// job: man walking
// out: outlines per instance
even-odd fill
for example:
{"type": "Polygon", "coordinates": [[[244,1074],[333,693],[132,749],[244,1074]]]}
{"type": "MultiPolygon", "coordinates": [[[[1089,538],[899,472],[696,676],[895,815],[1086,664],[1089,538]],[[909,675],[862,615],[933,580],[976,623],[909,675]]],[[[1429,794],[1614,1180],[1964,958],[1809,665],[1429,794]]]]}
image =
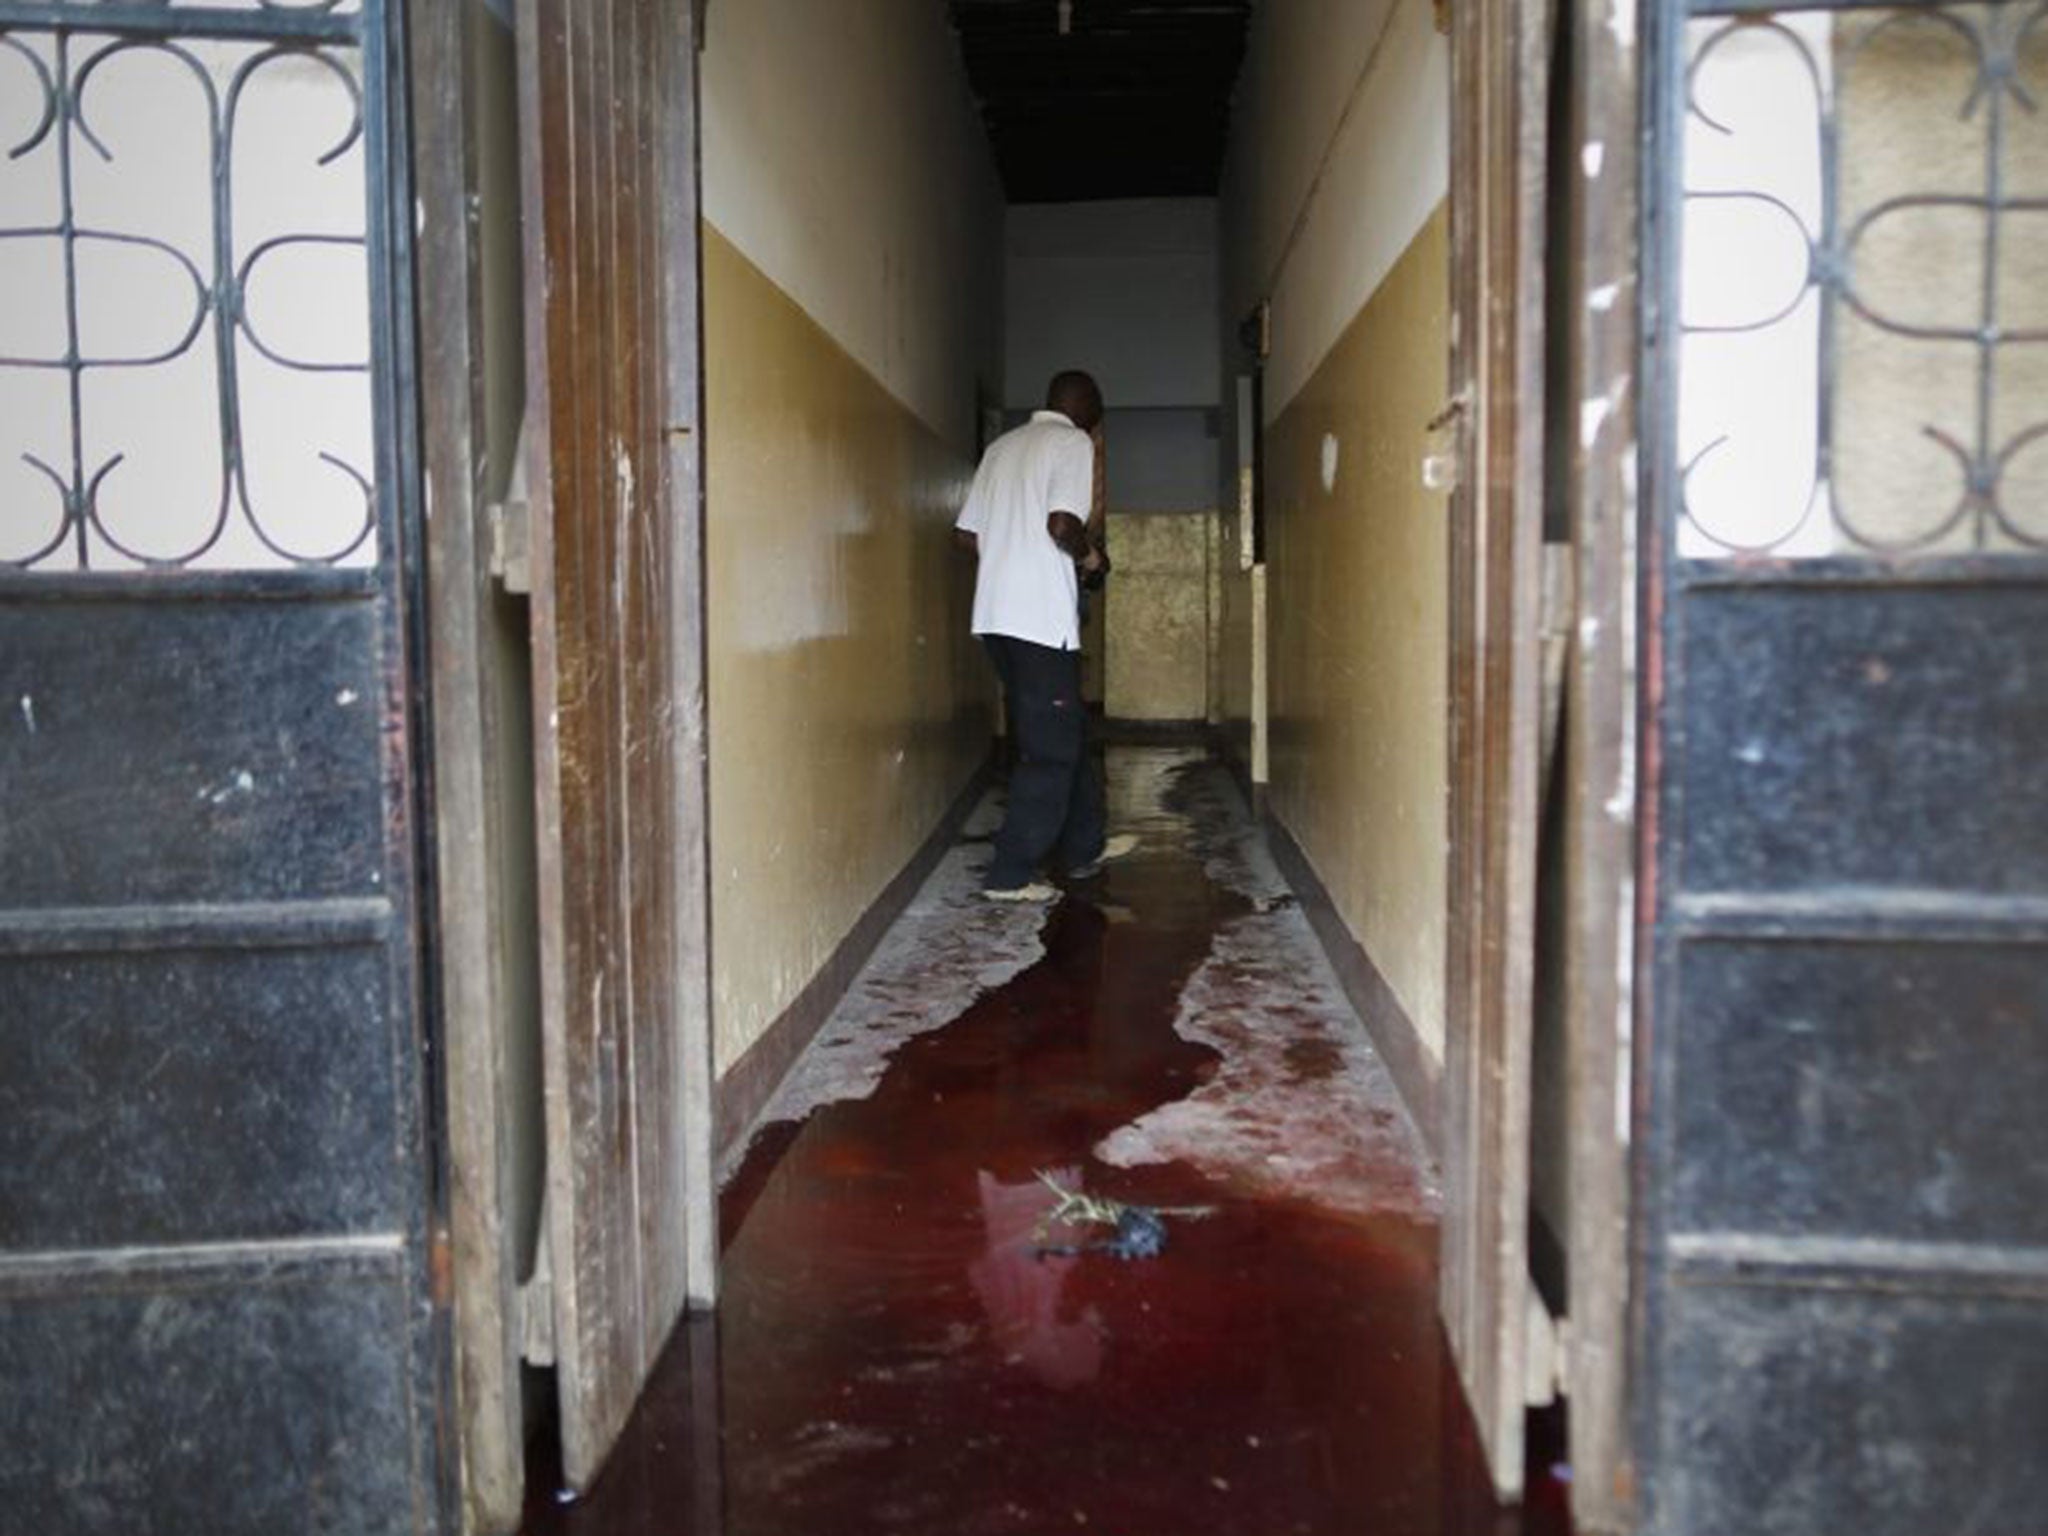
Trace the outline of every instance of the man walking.
{"type": "Polygon", "coordinates": [[[1080,663],[1079,580],[1105,569],[1105,556],[1088,538],[1087,521],[1094,498],[1094,432],[1104,410],[1099,389],[1089,374],[1068,370],[1052,378],[1045,408],[989,446],[956,524],[959,537],[980,556],[971,626],[988,651],[1009,698],[1018,748],[1005,817],[982,894],[996,900],[1047,901],[1059,892],[1038,878],[1042,862],[1055,855],[1070,879],[1087,879],[1137,845],[1129,834],[1106,839],[1103,788],[1088,758],[1080,663]]]}

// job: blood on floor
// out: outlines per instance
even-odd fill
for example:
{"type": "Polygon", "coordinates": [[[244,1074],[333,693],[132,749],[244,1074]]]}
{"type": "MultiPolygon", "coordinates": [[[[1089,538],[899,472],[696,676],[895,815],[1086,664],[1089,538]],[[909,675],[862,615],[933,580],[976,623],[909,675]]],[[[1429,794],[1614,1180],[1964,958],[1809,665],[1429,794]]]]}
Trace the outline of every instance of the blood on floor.
{"type": "Polygon", "coordinates": [[[818,1063],[725,1186],[723,1300],[716,1319],[680,1330],[603,1477],[580,1502],[557,1503],[545,1458],[534,1467],[531,1536],[781,1536],[785,1533],[1045,1533],[1464,1536],[1566,1532],[1550,1424],[1531,1436],[1538,1476],[1522,1509],[1496,1508],[1437,1320],[1435,1182],[1379,1064],[1315,954],[1221,768],[1186,750],[1112,748],[1108,765],[1118,819],[1144,834],[1143,849],[1025,925],[973,944],[972,883],[987,847],[966,842],[920,898],[813,1049],[869,1055],[848,1070],[818,1063]],[[1214,1207],[1204,1218],[1173,1220],[1158,1259],[1041,1255],[1052,1195],[1040,1175],[1133,1204],[1214,1207]],[[1012,946],[981,984],[960,984],[991,944],[1012,946]],[[915,998],[944,995],[950,1020],[920,1015],[915,998]]]}

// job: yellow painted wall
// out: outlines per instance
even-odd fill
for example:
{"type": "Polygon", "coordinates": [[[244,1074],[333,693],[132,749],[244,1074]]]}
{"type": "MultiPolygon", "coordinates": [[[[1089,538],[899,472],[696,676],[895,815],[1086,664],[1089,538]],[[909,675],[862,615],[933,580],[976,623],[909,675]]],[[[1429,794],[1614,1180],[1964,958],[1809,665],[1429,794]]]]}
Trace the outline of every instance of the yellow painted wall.
{"type": "Polygon", "coordinates": [[[1446,885],[1447,730],[1447,512],[1442,495],[1422,488],[1418,471],[1426,424],[1445,399],[1448,308],[1448,218],[1440,206],[1269,430],[1267,546],[1271,612],[1271,806],[1311,860],[1344,920],[1395,991],[1427,1048],[1441,1056],[1446,885]],[[1334,489],[1322,483],[1326,436],[1336,443],[1334,489]]]}
{"type": "Polygon", "coordinates": [[[919,848],[987,745],[989,681],[968,632],[972,571],[951,545],[950,525],[973,464],[889,391],[713,227],[704,234],[714,993],[718,1069],[727,1069],[809,982],[876,895],[919,848]]]}
{"type": "Polygon", "coordinates": [[[705,299],[709,705],[713,879],[712,960],[717,1064],[729,1069],[798,996],[889,882],[915,854],[970,775],[987,741],[994,683],[967,633],[971,568],[951,547],[949,526],[971,470],[979,402],[1000,397],[1003,202],[992,156],[943,7],[820,0],[747,0],[709,7],[701,69],[705,299]]]}

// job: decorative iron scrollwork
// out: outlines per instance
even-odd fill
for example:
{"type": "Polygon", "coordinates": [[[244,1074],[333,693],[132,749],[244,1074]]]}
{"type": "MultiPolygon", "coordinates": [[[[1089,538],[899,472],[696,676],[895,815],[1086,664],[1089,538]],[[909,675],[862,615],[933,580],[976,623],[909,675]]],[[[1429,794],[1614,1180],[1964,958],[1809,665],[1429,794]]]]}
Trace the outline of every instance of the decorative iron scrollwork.
{"type": "Polygon", "coordinates": [[[2008,552],[2048,549],[2048,461],[2048,393],[2048,3],[1988,0],[1986,4],[1745,14],[1690,23],[1679,301],[1679,549],[1684,555],[2008,552]],[[1748,134],[1748,150],[1738,155],[1720,147],[1748,134]]]}
{"type": "MultiPolygon", "coordinates": [[[[62,347],[39,351],[0,347],[0,382],[29,373],[64,381],[68,463],[17,438],[12,453],[49,487],[52,501],[40,516],[17,495],[0,496],[0,565],[44,570],[335,565],[373,560],[378,501],[373,480],[361,58],[352,44],[288,38],[205,39],[7,25],[0,15],[0,71],[20,77],[6,89],[29,107],[19,133],[0,126],[18,192],[0,201],[0,253],[15,251],[17,314],[61,316],[62,347]],[[108,406],[108,378],[150,375],[194,413],[193,430],[175,434],[183,485],[121,483],[150,406],[131,388],[108,406]],[[122,135],[183,132],[204,143],[204,178],[187,187],[126,187],[119,206],[134,218],[91,207],[82,184],[92,175],[100,204],[122,172],[122,135]],[[249,129],[250,101],[274,74],[303,122],[309,97],[339,125],[296,172],[282,165],[277,133],[249,129]],[[351,255],[350,281],[318,291],[305,273],[270,280],[288,295],[269,325],[252,312],[250,294],[271,272],[330,253],[351,255]],[[269,228],[304,211],[279,187],[329,171],[306,206],[343,210],[335,227],[269,228]],[[204,200],[202,236],[179,239],[143,226],[181,199],[204,200]],[[280,316],[348,341],[315,356],[276,335],[280,316]],[[148,290],[146,318],[109,265],[118,252],[148,290]],[[318,400],[278,401],[291,378],[336,380],[318,400]],[[155,498],[144,516],[115,517],[109,504],[120,491],[155,498]],[[28,190],[39,176],[54,176],[55,196],[40,210],[28,190]],[[142,339],[115,346],[91,339],[119,326],[142,339]],[[332,476],[340,494],[307,491],[314,473],[332,476]],[[191,399],[210,363],[212,402],[191,399]],[[102,120],[111,105],[124,126],[116,133],[102,120]]],[[[354,0],[261,0],[239,8],[302,16],[356,10],[354,0]]]]}

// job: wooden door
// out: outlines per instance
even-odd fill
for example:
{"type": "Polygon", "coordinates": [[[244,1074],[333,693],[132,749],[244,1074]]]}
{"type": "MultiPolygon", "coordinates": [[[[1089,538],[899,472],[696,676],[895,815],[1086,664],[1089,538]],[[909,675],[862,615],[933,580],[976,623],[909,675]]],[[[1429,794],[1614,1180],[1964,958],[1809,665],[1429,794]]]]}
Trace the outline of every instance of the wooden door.
{"type": "Polygon", "coordinates": [[[420,1536],[449,1527],[445,1257],[436,1216],[417,781],[419,508],[410,430],[413,339],[401,8],[387,0],[313,7],[0,5],[0,102],[6,103],[0,241],[9,256],[0,385],[0,1088],[0,1524],[53,1536],[148,1531],[170,1536],[265,1536],[301,1529],[420,1536]]]}
{"type": "Polygon", "coordinates": [[[1477,0],[1452,8],[1452,399],[1444,419],[1461,437],[1451,531],[1451,780],[1446,1053],[1441,1134],[1445,1179],[1441,1305],[1455,1356],[1499,1494],[1512,1497],[1521,1487],[1528,1285],[1529,1088],[1538,821],[1543,413],[1542,288],[1548,8],[1541,0],[1477,0]]]}
{"type": "Polygon", "coordinates": [[[1646,874],[1633,1152],[1638,1199],[1632,1375],[1641,1529],[1667,1536],[1855,1531],[1866,1535],[2040,1529],[2048,1498],[2048,816],[2048,475],[2048,321],[2042,318],[2048,45],[2037,4],[1766,9],[1732,0],[1668,0],[1652,8],[1644,440],[1646,874]]]}
{"type": "Polygon", "coordinates": [[[709,1303],[715,1284],[708,991],[696,124],[694,8],[643,0],[524,0],[519,12],[524,141],[531,455],[534,644],[548,1214],[566,1479],[580,1489],[593,1479],[686,1302],[709,1303]]]}

